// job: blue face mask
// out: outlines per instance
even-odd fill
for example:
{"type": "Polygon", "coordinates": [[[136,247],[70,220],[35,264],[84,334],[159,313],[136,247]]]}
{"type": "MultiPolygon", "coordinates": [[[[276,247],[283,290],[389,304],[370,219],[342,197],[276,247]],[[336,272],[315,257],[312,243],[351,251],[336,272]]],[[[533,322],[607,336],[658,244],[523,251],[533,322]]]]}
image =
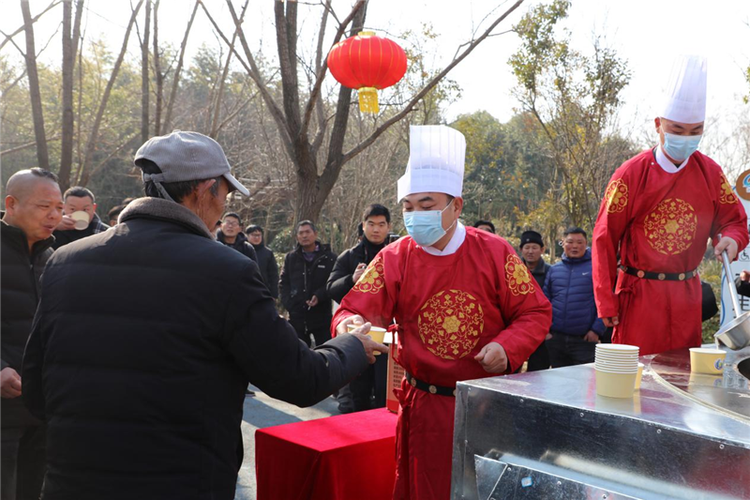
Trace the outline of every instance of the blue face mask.
{"type": "Polygon", "coordinates": [[[663,148],[665,153],[671,158],[676,161],[682,162],[688,158],[697,150],[702,137],[702,135],[686,136],[682,136],[671,134],[664,132],[664,143],[663,148]]]}
{"type": "Polygon", "coordinates": [[[404,223],[408,233],[419,246],[431,246],[439,240],[446,234],[447,230],[442,228],[442,213],[449,207],[452,201],[442,210],[419,211],[403,212],[404,223]]]}

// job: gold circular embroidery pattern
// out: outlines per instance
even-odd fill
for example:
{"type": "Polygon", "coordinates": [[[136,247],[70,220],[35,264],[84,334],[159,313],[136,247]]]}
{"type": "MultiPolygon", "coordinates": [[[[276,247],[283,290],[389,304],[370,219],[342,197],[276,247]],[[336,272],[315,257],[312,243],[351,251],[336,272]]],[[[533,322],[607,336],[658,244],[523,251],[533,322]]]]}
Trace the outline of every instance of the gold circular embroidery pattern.
{"type": "Polygon", "coordinates": [[[378,257],[371,262],[365,271],[352,289],[353,290],[362,293],[369,293],[375,295],[382,289],[385,283],[384,270],[382,259],[378,257]]]}
{"type": "Polygon", "coordinates": [[[692,206],[684,200],[674,198],[670,198],[659,203],[653,212],[644,219],[644,228],[647,239],[651,247],[658,252],[667,255],[677,255],[688,249],[694,240],[698,222],[696,213],[692,206]]]}
{"type": "Polygon", "coordinates": [[[453,360],[462,358],[472,352],[478,342],[484,326],[483,311],[479,301],[470,294],[459,290],[440,291],[430,298],[421,308],[418,317],[418,328],[420,337],[423,343],[431,353],[440,358],[453,360]]]}
{"type": "Polygon", "coordinates": [[[626,208],[628,201],[628,188],[622,179],[618,179],[611,181],[605,192],[606,208],[607,212],[611,214],[621,212],[626,208]]]}
{"type": "Polygon", "coordinates": [[[722,185],[721,183],[719,202],[722,204],[733,204],[738,202],[737,197],[733,191],[725,176],[722,173],[722,185]]]}
{"type": "Polygon", "coordinates": [[[507,258],[505,266],[507,284],[513,296],[524,295],[535,292],[534,281],[530,275],[526,266],[516,254],[510,254],[507,258]]]}

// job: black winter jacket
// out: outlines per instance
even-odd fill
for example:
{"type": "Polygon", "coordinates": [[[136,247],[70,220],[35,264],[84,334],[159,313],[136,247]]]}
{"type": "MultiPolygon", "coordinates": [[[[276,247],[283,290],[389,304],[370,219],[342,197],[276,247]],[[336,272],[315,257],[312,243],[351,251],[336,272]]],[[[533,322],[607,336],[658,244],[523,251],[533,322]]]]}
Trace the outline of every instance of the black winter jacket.
{"type": "Polygon", "coordinates": [[[97,214],[94,215],[87,228],[83,230],[72,229],[70,230],[57,230],[53,233],[55,240],[53,244],[53,248],[56,249],[77,240],[108,230],[111,227],[103,223],[97,214]]]}
{"type": "Polygon", "coordinates": [[[327,289],[329,294],[332,299],[341,304],[342,299],[351,289],[354,286],[353,275],[358,265],[362,263],[369,264],[377,254],[387,244],[374,245],[364,238],[357,245],[343,252],[337,259],[327,283],[327,289]]]}
{"type": "Polygon", "coordinates": [[[278,265],[274,253],[262,243],[258,246],[252,245],[255,250],[257,257],[257,261],[260,271],[262,279],[268,288],[271,294],[274,298],[278,298],[279,291],[278,290],[279,278],[278,265]]]}
{"type": "Polygon", "coordinates": [[[368,366],[363,346],[354,336],[337,337],[314,351],[305,346],[288,323],[280,317],[253,261],[215,242],[203,222],[184,206],[160,199],[141,198],[128,205],[114,229],[64,246],[50,259],[42,283],[42,296],[24,360],[23,390],[28,407],[47,420],[47,471],[44,488],[45,500],[127,499],[232,500],[243,453],[240,427],[246,386],[251,382],[269,395],[301,406],[314,405],[368,366]]]}
{"type": "MultiPolygon", "coordinates": [[[[547,273],[550,271],[551,265],[545,262],[543,258],[540,257],[540,259],[533,271],[530,272],[535,279],[540,288],[543,289],[547,273]]],[[[525,259],[522,259],[525,265],[526,263],[525,259]]]]}
{"type": "Polygon", "coordinates": [[[332,304],[326,288],[327,280],[336,261],[337,255],[330,250],[330,246],[316,242],[318,249],[312,262],[307,262],[303,255],[301,246],[297,244],[295,250],[286,254],[279,284],[279,289],[282,303],[289,313],[291,320],[302,322],[310,329],[329,327],[332,316],[332,304]],[[318,304],[309,310],[306,301],[311,299],[314,294],[318,297],[318,304]]]}
{"type": "Polygon", "coordinates": [[[227,243],[223,233],[220,229],[216,234],[217,241],[227,246],[236,250],[257,263],[258,261],[257,255],[253,245],[250,244],[245,234],[241,232],[236,236],[234,243],[227,243]]]}
{"type": "MultiPolygon", "coordinates": [[[[4,221],[0,221],[1,263],[1,281],[2,285],[0,310],[1,324],[0,332],[1,368],[11,367],[21,375],[23,381],[22,364],[23,352],[31,331],[32,323],[39,299],[39,281],[47,261],[52,254],[53,237],[35,243],[30,253],[26,234],[20,229],[9,225],[4,221]]],[[[32,416],[25,407],[22,394],[19,398],[2,399],[1,407],[2,428],[32,425],[37,425],[42,422],[32,416]]]]}

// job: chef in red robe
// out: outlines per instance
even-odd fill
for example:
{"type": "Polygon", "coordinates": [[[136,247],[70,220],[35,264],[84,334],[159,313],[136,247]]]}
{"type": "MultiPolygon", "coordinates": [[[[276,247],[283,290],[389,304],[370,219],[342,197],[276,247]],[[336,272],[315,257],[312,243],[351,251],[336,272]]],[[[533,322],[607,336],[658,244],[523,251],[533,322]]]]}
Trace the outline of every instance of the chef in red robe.
{"type": "Polygon", "coordinates": [[[398,182],[398,196],[409,235],[383,249],[371,263],[341,304],[332,321],[333,335],[345,333],[347,324],[368,322],[386,328],[395,321],[398,333],[397,357],[407,374],[396,394],[400,402],[397,436],[397,472],[394,499],[449,499],[450,493],[456,382],[514,372],[544,340],[551,322],[551,306],[512,247],[498,236],[463,225],[459,220],[463,206],[462,191],[465,150],[465,137],[454,129],[444,126],[423,126],[410,129],[410,159],[405,174],[398,182]]]}
{"type": "Polygon", "coordinates": [[[659,142],[657,146],[630,159],[615,171],[607,187],[594,229],[592,245],[594,292],[599,315],[608,326],[614,326],[613,342],[640,346],[641,356],[675,349],[701,345],[701,287],[697,269],[705,252],[708,239],[712,239],[717,258],[725,249],[731,261],[748,243],[747,216],[718,164],[697,150],[704,128],[706,101],[706,59],[695,56],[681,56],[676,62],[668,84],[663,112],[654,120],[659,142]]]}

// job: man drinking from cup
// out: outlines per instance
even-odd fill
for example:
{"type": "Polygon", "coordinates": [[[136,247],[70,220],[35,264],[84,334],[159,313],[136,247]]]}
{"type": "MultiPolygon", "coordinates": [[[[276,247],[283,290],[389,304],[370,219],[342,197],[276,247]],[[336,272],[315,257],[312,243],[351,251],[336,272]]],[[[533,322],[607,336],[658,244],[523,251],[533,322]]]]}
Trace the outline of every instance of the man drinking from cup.
{"type": "Polygon", "coordinates": [[[97,206],[94,195],[89,189],[79,186],[75,186],[68,189],[63,195],[64,205],[63,216],[54,233],[55,239],[53,246],[56,249],[62,246],[85,237],[105,231],[110,227],[102,222],[96,212],[97,206]]]}

